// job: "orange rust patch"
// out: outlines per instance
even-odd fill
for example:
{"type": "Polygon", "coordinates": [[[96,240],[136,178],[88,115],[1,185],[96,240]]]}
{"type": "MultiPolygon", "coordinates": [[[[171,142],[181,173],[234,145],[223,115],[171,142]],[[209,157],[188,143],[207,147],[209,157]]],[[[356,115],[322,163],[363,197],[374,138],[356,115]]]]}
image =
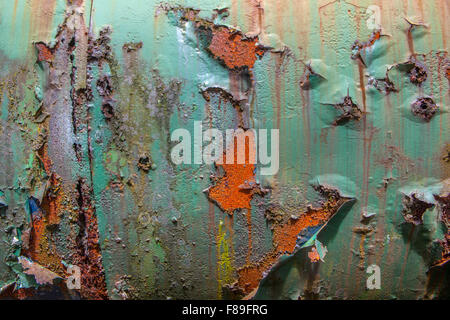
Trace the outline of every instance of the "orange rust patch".
{"type": "Polygon", "coordinates": [[[274,230],[274,237],[273,237],[277,252],[282,253],[291,253],[294,251],[297,239],[298,234],[304,229],[308,227],[314,227],[324,223],[329,219],[332,214],[333,213],[326,210],[309,210],[302,215],[296,220],[291,219],[285,224],[281,226],[277,226],[274,230]]]}
{"type": "Polygon", "coordinates": [[[308,252],[308,256],[312,263],[313,262],[318,262],[320,259],[320,257],[315,247],[314,246],[310,252],[308,252]]]}
{"type": "Polygon", "coordinates": [[[238,270],[238,286],[242,288],[246,294],[258,287],[259,283],[263,277],[263,273],[269,270],[277,261],[280,256],[285,253],[289,254],[293,252],[295,248],[298,234],[304,229],[308,227],[313,227],[326,222],[337,210],[337,206],[336,209],[332,211],[322,210],[310,210],[299,217],[299,219],[290,219],[286,224],[280,225],[275,225],[273,238],[274,250],[260,261],[246,266],[238,270]]]}
{"type": "Polygon", "coordinates": [[[445,196],[434,196],[436,200],[437,200],[439,204],[440,216],[440,220],[446,225],[447,231],[445,235],[444,234],[444,239],[440,240],[439,241],[442,247],[442,255],[441,259],[432,264],[435,266],[442,266],[450,261],[450,193],[445,196]]]}
{"type": "Polygon", "coordinates": [[[84,1],[85,0],[69,0],[69,4],[70,4],[78,6],[82,6],[84,1]]]}
{"type": "Polygon", "coordinates": [[[224,62],[225,65],[230,69],[236,69],[244,67],[253,68],[255,62],[258,56],[262,56],[264,52],[263,48],[257,44],[259,38],[252,38],[246,39],[238,32],[227,29],[223,27],[213,31],[213,37],[208,48],[214,56],[224,62]]]}
{"type": "Polygon", "coordinates": [[[50,158],[48,156],[48,148],[46,143],[44,143],[37,152],[37,156],[43,164],[45,172],[48,174],[46,175],[51,175],[51,168],[52,162],[50,158]]]}
{"type": "Polygon", "coordinates": [[[368,41],[366,42],[361,42],[360,40],[356,40],[352,46],[352,50],[356,50],[356,52],[352,54],[351,58],[354,59],[359,59],[363,64],[365,67],[365,63],[362,59],[361,54],[361,50],[371,47],[375,44],[375,42],[381,38],[382,34],[381,35],[381,30],[375,30],[371,35],[368,41]]]}
{"type": "Polygon", "coordinates": [[[359,44],[359,48],[361,49],[370,47],[374,45],[376,41],[380,39],[381,37],[381,30],[375,30],[371,35],[368,41],[363,43],[357,43],[359,44]]]}
{"type": "Polygon", "coordinates": [[[215,164],[223,169],[224,173],[223,177],[219,178],[216,184],[209,189],[209,198],[217,203],[220,207],[223,210],[232,215],[234,209],[251,209],[251,200],[255,191],[254,186],[256,186],[255,176],[254,175],[255,165],[251,163],[250,158],[250,141],[245,139],[245,162],[242,164],[238,164],[238,156],[237,143],[234,143],[234,159],[233,164],[226,164],[226,151],[223,155],[223,164],[215,164]]]}
{"type": "Polygon", "coordinates": [[[270,270],[282,254],[290,254],[294,252],[296,246],[298,234],[304,229],[308,227],[313,227],[328,222],[342,205],[350,199],[344,198],[338,198],[335,196],[330,196],[321,208],[318,209],[310,208],[296,219],[291,219],[283,225],[275,224],[274,227],[273,243],[274,249],[260,261],[256,263],[252,263],[245,266],[238,270],[238,278],[237,285],[243,290],[245,294],[249,294],[258,287],[264,273],[270,270]]]}
{"type": "Polygon", "coordinates": [[[273,251],[268,254],[260,261],[257,263],[248,264],[238,270],[238,279],[237,286],[243,290],[245,294],[248,294],[258,287],[259,283],[263,277],[263,273],[269,270],[277,261],[280,255],[279,253],[273,251]]]}
{"type": "Polygon", "coordinates": [[[34,44],[38,51],[38,60],[39,62],[43,61],[50,62],[53,60],[53,54],[51,50],[42,42],[38,42],[38,43],[34,44]]]}

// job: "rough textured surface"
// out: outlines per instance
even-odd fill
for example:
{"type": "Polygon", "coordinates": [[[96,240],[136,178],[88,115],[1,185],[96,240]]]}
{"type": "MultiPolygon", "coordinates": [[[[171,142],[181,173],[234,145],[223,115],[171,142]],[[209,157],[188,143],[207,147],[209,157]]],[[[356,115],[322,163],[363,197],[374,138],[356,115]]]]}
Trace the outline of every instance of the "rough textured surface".
{"type": "Polygon", "coordinates": [[[448,43],[450,6],[448,1],[227,0],[223,1],[188,0],[167,2],[136,0],[13,0],[0,2],[0,270],[0,298],[27,299],[52,298],[83,299],[253,298],[258,299],[448,299],[450,295],[450,244],[449,205],[450,179],[449,72],[448,43]],[[203,128],[234,129],[280,129],[280,169],[273,177],[260,175],[260,163],[175,165],[170,158],[172,131],[182,127],[194,133],[193,121],[202,121],[203,128]],[[381,289],[366,290],[367,266],[374,264],[381,268],[381,289]],[[81,270],[81,290],[70,290],[66,284],[72,264],[81,270]],[[380,7],[381,28],[368,29],[368,5],[380,7]]]}

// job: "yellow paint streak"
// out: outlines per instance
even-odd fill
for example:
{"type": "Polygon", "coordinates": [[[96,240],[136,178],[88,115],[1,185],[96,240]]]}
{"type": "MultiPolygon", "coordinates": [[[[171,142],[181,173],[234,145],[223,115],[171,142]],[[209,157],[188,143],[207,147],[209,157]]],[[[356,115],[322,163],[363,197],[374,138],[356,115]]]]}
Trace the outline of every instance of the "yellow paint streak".
{"type": "Polygon", "coordinates": [[[224,226],[222,219],[219,224],[217,239],[217,254],[218,258],[217,265],[218,291],[218,299],[222,299],[222,287],[227,284],[231,284],[233,281],[233,277],[232,254],[232,248],[231,238],[227,237],[227,233],[224,226]]]}

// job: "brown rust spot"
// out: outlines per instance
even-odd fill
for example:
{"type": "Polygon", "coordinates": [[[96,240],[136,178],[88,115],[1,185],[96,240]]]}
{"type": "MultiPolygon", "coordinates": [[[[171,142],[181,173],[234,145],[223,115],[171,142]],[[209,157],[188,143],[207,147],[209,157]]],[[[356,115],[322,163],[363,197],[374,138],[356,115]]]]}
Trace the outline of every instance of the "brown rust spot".
{"type": "Polygon", "coordinates": [[[337,119],[334,120],[333,125],[337,126],[339,125],[343,125],[350,121],[351,120],[360,120],[363,115],[363,111],[358,107],[358,105],[353,102],[352,98],[349,95],[345,96],[343,102],[341,103],[333,104],[334,108],[341,112],[337,119]]]}
{"type": "Polygon", "coordinates": [[[261,260],[256,263],[251,263],[238,270],[238,277],[237,286],[241,288],[245,294],[249,294],[257,288],[265,273],[269,271],[275,264],[281,255],[286,254],[292,254],[296,248],[299,234],[304,230],[310,227],[317,227],[326,224],[336,213],[342,205],[352,199],[342,197],[337,190],[327,187],[319,185],[314,188],[325,197],[325,200],[320,208],[307,207],[309,208],[297,217],[291,217],[286,223],[280,224],[277,223],[272,226],[273,230],[273,243],[274,249],[261,260]]]}
{"type": "Polygon", "coordinates": [[[414,64],[414,65],[408,73],[411,83],[415,84],[416,85],[421,85],[427,78],[427,72],[426,72],[424,67],[423,67],[418,64],[414,64]]]}
{"type": "Polygon", "coordinates": [[[399,69],[406,73],[411,83],[420,87],[424,81],[425,82],[428,76],[426,68],[423,62],[418,59],[422,56],[425,57],[425,55],[412,54],[406,62],[399,63],[394,65],[399,67],[399,69]]]}
{"type": "Polygon", "coordinates": [[[150,156],[146,154],[139,156],[138,165],[137,163],[138,168],[142,170],[147,173],[148,172],[149,172],[151,168],[152,170],[153,162],[150,156]]]}
{"type": "Polygon", "coordinates": [[[109,120],[114,117],[115,113],[114,110],[115,100],[111,99],[105,99],[102,101],[102,105],[101,109],[104,116],[106,120],[109,120]]]}
{"type": "Polygon", "coordinates": [[[367,235],[373,232],[374,231],[371,227],[363,226],[359,226],[352,228],[352,230],[355,233],[362,235],[367,235]]]}
{"type": "Polygon", "coordinates": [[[112,50],[110,45],[111,39],[111,35],[112,31],[110,27],[108,26],[102,28],[99,32],[99,36],[95,39],[90,36],[88,40],[88,47],[87,51],[88,55],[88,59],[91,60],[98,61],[100,65],[104,60],[109,62],[112,58],[112,50]]]}
{"type": "Polygon", "coordinates": [[[403,208],[401,212],[406,222],[411,223],[415,225],[423,224],[423,215],[427,209],[434,207],[434,204],[428,203],[417,198],[417,196],[414,192],[410,195],[404,195],[402,202],[403,208]]]}
{"type": "Polygon", "coordinates": [[[441,259],[434,263],[433,266],[442,266],[448,262],[450,261],[450,233],[446,233],[443,240],[439,240],[440,245],[441,243],[442,249],[442,255],[441,259]]]}
{"type": "Polygon", "coordinates": [[[442,158],[443,161],[447,163],[450,163],[450,145],[447,145],[445,149],[444,154],[442,158]]]}
{"type": "Polygon", "coordinates": [[[437,201],[440,214],[440,220],[448,227],[450,227],[450,193],[445,196],[439,196],[435,195],[434,197],[437,201]]]}
{"type": "Polygon", "coordinates": [[[213,30],[213,36],[210,44],[208,48],[211,53],[218,59],[222,61],[229,69],[237,69],[245,67],[252,69],[257,58],[262,56],[264,53],[264,48],[258,45],[258,38],[245,38],[242,33],[234,30],[231,30],[225,27],[220,27],[213,30]]]}
{"type": "Polygon", "coordinates": [[[162,5],[160,6],[166,13],[170,11],[179,15],[181,21],[190,21],[194,23],[197,31],[206,42],[206,48],[214,57],[222,62],[229,70],[252,69],[257,58],[261,57],[268,49],[258,43],[258,36],[247,37],[239,30],[221,25],[214,24],[211,20],[200,18],[198,15],[200,10],[178,6],[162,5]]]}
{"type": "Polygon", "coordinates": [[[430,121],[435,114],[439,109],[439,107],[435,104],[433,99],[428,97],[421,97],[414,101],[411,105],[411,111],[414,115],[419,117],[425,121],[427,122],[430,121]]]}
{"type": "Polygon", "coordinates": [[[359,60],[365,67],[366,65],[362,58],[361,53],[364,49],[372,47],[375,43],[376,41],[380,39],[382,35],[380,29],[373,31],[368,41],[364,42],[362,42],[359,40],[355,40],[355,41],[351,48],[352,52],[351,58],[355,60],[359,60]]]}

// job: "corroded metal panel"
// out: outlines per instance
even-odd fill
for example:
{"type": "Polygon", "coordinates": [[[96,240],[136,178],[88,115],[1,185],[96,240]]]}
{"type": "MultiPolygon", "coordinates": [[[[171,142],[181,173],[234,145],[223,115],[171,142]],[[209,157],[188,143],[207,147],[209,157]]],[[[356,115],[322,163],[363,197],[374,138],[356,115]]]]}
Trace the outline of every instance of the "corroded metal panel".
{"type": "Polygon", "coordinates": [[[155,1],[133,0],[1,0],[0,7],[0,298],[129,299],[412,299],[449,298],[450,203],[449,74],[448,42],[450,5],[448,1],[300,0],[155,1]]]}

